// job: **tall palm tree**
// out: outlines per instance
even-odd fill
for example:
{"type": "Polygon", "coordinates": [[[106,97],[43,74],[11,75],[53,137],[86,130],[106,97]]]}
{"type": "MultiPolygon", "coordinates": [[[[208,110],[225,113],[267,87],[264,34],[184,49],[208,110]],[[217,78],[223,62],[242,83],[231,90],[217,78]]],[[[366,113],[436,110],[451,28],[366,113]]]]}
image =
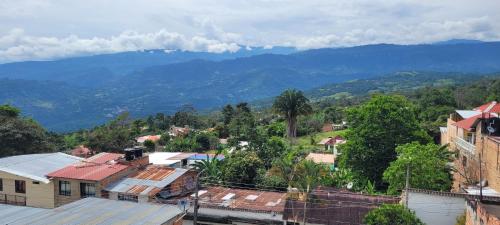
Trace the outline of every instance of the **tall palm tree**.
{"type": "Polygon", "coordinates": [[[302,91],[297,90],[293,89],[290,89],[285,91],[279,96],[275,99],[273,106],[274,110],[278,113],[284,116],[287,122],[287,136],[290,138],[296,138],[297,122],[297,117],[300,115],[304,115],[308,114],[312,111],[312,107],[309,104],[309,100],[303,95],[302,91]]]}

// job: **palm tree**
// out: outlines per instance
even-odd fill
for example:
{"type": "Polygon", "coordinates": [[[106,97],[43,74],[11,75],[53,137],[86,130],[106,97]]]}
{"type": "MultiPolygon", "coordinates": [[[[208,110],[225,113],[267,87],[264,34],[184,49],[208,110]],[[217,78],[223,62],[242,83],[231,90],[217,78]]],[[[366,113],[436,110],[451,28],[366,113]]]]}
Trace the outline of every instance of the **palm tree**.
{"type": "Polygon", "coordinates": [[[222,170],[221,165],[222,167],[222,162],[218,159],[219,153],[215,154],[211,159],[207,154],[207,158],[200,161],[195,162],[194,167],[199,173],[203,171],[203,176],[209,180],[211,182],[218,182],[220,179],[222,174],[221,172],[222,170]]]}
{"type": "Polygon", "coordinates": [[[327,170],[325,167],[310,160],[304,160],[299,163],[298,168],[297,180],[295,181],[296,185],[302,192],[304,197],[303,216],[303,224],[306,225],[307,211],[307,204],[309,200],[309,193],[320,184],[322,178],[327,170]]]}
{"type": "Polygon", "coordinates": [[[300,115],[304,115],[309,114],[312,110],[312,108],[309,104],[309,100],[304,96],[302,92],[294,89],[285,90],[281,95],[277,97],[273,105],[274,110],[278,113],[285,117],[287,122],[287,135],[290,139],[296,137],[297,123],[297,117],[300,115]]]}

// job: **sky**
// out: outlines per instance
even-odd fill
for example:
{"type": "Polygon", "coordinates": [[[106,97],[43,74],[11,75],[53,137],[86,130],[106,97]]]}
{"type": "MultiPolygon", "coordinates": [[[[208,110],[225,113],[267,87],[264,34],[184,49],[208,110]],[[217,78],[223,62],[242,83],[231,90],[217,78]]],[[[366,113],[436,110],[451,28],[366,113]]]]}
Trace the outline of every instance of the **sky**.
{"type": "Polygon", "coordinates": [[[429,43],[452,39],[473,39],[487,41],[500,41],[500,0],[410,0],[406,1],[382,0],[198,0],[9,0],[0,0],[0,63],[30,60],[47,60],[86,55],[153,49],[179,50],[218,52],[236,51],[242,46],[288,46],[304,49],[332,47],[342,47],[381,43],[408,44],[429,43]]]}

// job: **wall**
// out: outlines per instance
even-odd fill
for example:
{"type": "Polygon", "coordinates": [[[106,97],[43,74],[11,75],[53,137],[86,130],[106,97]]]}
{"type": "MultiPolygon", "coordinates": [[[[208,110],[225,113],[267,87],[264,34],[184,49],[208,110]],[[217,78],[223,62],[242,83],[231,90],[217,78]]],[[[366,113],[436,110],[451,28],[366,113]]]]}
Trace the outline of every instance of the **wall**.
{"type": "Polygon", "coordinates": [[[417,216],[425,223],[428,225],[455,225],[457,217],[465,212],[466,203],[463,195],[444,192],[440,192],[419,190],[410,190],[409,193],[408,207],[415,212],[417,216]]]}
{"type": "MultiPolygon", "coordinates": [[[[478,203],[474,201],[468,201],[467,204],[466,225],[500,225],[500,219],[496,216],[488,213],[488,212],[484,207],[483,203],[478,203]]],[[[498,205],[494,207],[500,207],[499,205],[498,205]]]]}
{"type": "Polygon", "coordinates": [[[43,208],[55,208],[55,203],[53,191],[54,187],[53,182],[47,183],[39,182],[39,184],[34,184],[32,179],[31,179],[0,171],[0,177],[3,181],[3,191],[0,191],[0,194],[6,194],[11,195],[22,196],[26,198],[26,205],[29,206],[43,208]],[[25,181],[26,185],[26,193],[24,194],[15,192],[15,180],[21,180],[25,181]]]}

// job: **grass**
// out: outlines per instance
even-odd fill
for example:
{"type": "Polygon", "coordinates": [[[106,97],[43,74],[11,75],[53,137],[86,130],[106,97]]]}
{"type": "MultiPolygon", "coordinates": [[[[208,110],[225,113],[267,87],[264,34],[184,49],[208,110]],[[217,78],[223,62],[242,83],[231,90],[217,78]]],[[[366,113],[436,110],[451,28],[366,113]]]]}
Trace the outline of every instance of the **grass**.
{"type": "Polygon", "coordinates": [[[344,137],[347,130],[338,130],[340,131],[321,132],[312,134],[312,135],[307,135],[303,136],[297,138],[295,142],[294,147],[299,147],[303,148],[307,150],[310,150],[314,152],[318,151],[322,151],[324,150],[324,146],[318,145],[316,144],[320,141],[325,138],[332,137],[339,135],[344,137]],[[311,144],[311,136],[313,140],[314,138],[314,144],[311,144]]]}

